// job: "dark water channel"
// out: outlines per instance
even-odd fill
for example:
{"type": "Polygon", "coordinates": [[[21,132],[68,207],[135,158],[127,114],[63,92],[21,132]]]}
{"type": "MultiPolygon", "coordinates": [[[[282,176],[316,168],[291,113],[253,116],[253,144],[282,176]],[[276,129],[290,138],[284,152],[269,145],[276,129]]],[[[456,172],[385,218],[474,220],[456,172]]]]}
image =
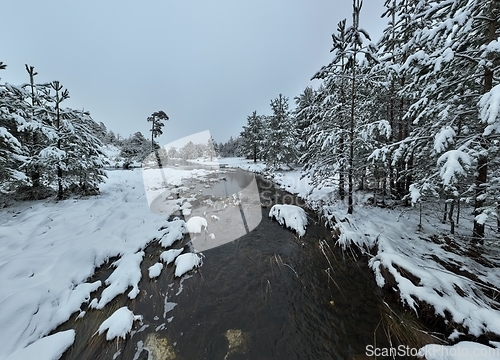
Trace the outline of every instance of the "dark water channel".
{"type": "MultiPolygon", "coordinates": [[[[141,292],[134,301],[124,295],[115,299],[102,310],[89,310],[83,319],[76,320],[76,314],[56,331],[73,327],[77,334],[75,344],[64,354],[63,359],[271,359],[369,359],[364,355],[366,346],[376,341],[378,346],[388,346],[380,324],[381,295],[364,259],[353,259],[335,247],[329,231],[315,222],[313,213],[305,236],[300,239],[290,231],[268,218],[269,207],[261,207],[262,221],[256,228],[237,240],[204,252],[203,267],[182,279],[174,278],[172,264],[165,268],[157,280],[149,280],[147,268],[157,262],[162,249],[157,243],[148,245],[142,266],[143,276],[139,285],[141,292]],[[126,306],[135,313],[144,316],[142,325],[136,322],[132,334],[123,339],[106,341],[104,335],[94,335],[101,322],[121,306],[126,306]],[[321,239],[326,239],[323,248],[330,258],[330,264],[320,249],[321,239]]],[[[279,203],[284,199],[299,202],[295,198],[276,189],[272,184],[261,178],[256,178],[263,203],[270,204],[269,198],[279,203]]],[[[107,265],[98,270],[92,280],[105,280],[113,270],[107,265]]],[[[173,246],[179,248],[188,242],[187,237],[183,243],[178,242],[173,246]]],[[[228,179],[228,183],[239,183],[237,179],[228,179]]]]}

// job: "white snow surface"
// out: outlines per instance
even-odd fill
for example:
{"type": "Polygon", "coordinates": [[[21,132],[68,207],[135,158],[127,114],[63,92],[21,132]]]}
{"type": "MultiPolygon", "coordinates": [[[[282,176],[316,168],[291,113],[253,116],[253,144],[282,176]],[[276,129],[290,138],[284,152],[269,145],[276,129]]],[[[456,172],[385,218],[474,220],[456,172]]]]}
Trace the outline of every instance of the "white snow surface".
{"type": "Polygon", "coordinates": [[[141,170],[117,171],[107,171],[108,179],[101,186],[101,195],[82,199],[75,198],[59,201],[41,201],[21,202],[0,210],[0,304],[0,360],[44,337],[73,314],[80,311],[81,304],[91,300],[91,293],[102,285],[100,280],[89,284],[86,280],[94,274],[95,269],[113,257],[120,257],[114,264],[116,269],[106,281],[106,287],[99,301],[95,298],[92,305],[101,307],[119,293],[128,291],[128,296],[133,299],[138,293],[137,284],[140,278],[139,265],[143,255],[142,251],[149,242],[161,238],[162,246],[167,247],[186,232],[184,220],[168,223],[165,216],[156,214],[150,211],[146,197],[141,170]]]}
{"type": "Polygon", "coordinates": [[[55,360],[59,359],[66,349],[73,344],[75,337],[75,330],[67,330],[65,331],[59,332],[43,338],[31,344],[24,348],[18,350],[6,358],[6,360],[26,360],[30,359],[43,360],[55,360]]]}
{"type": "Polygon", "coordinates": [[[141,251],[134,254],[127,254],[112,264],[117,269],[106,279],[105,284],[109,286],[102,292],[101,299],[97,304],[90,307],[101,309],[118,295],[124,293],[131,285],[132,289],[128,294],[129,299],[135,299],[139,292],[138,284],[141,278],[141,273],[140,266],[145,252],[141,251]]]}
{"type": "Polygon", "coordinates": [[[273,205],[269,213],[269,218],[274,218],[278,221],[280,225],[285,225],[289,228],[296,231],[300,238],[305,235],[307,223],[307,216],[304,210],[300,206],[292,205],[285,204],[283,205],[273,205]]]}
{"type": "Polygon", "coordinates": [[[207,221],[205,218],[198,216],[193,216],[186,222],[186,226],[189,233],[201,233],[201,232],[208,227],[207,221]]]}
{"type": "Polygon", "coordinates": [[[176,265],[175,274],[176,277],[180,277],[189,271],[190,271],[197,267],[201,266],[202,262],[202,257],[194,253],[186,253],[178,256],[175,261],[175,267],[176,265]]]}
{"type": "Polygon", "coordinates": [[[160,275],[163,268],[163,264],[161,263],[157,263],[148,268],[148,273],[150,278],[152,279],[157,277],[160,275]]]}
{"type": "Polygon", "coordinates": [[[182,253],[183,249],[183,248],[179,249],[172,249],[162,252],[161,256],[160,254],[160,259],[168,265],[169,264],[173,262],[176,258],[178,256],[182,253]]]}
{"type": "Polygon", "coordinates": [[[160,241],[159,241],[162,246],[166,248],[169,247],[178,240],[182,239],[184,235],[188,232],[186,224],[183,220],[172,220],[162,227],[162,233],[160,241]]]}
{"type": "Polygon", "coordinates": [[[500,123],[499,119],[500,113],[500,85],[496,85],[488,92],[482,96],[478,104],[480,111],[481,120],[488,125],[485,129],[484,135],[488,135],[494,132],[500,132],[500,123]]]}
{"type": "Polygon", "coordinates": [[[97,331],[99,335],[103,334],[107,329],[106,340],[112,340],[117,337],[125,339],[127,334],[130,332],[134,321],[142,321],[143,318],[142,315],[135,315],[125,306],[117,310],[101,324],[97,331]]]}

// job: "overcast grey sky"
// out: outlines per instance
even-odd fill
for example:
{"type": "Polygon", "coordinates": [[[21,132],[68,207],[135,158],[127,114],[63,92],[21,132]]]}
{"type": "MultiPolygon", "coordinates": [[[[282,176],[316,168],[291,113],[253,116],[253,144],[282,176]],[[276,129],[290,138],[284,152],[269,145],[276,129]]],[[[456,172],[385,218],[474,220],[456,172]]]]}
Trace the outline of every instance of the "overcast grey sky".
{"type": "MultiPolygon", "coordinates": [[[[0,59],[9,67],[0,73],[2,81],[18,85],[29,80],[23,64],[33,65],[38,73],[37,82],[60,81],[71,93],[66,106],[88,110],[96,121],[105,123],[107,127],[125,137],[137,131],[149,136],[147,117],[154,111],[163,110],[171,117],[159,142],[163,144],[199,131],[208,130],[219,143],[237,135],[254,109],[260,114],[270,114],[269,102],[281,93],[290,98],[290,106],[294,107],[294,99],[307,85],[316,85],[309,80],[315,72],[330,61],[331,34],[335,32],[337,23],[344,18],[351,21],[352,0],[191,0],[181,1],[157,0],[153,1],[103,0],[70,1],[64,0],[9,0],[2,3],[2,39],[0,43],[0,59]]],[[[361,16],[361,25],[372,34],[372,40],[378,40],[386,23],[381,18],[384,0],[365,0],[361,16]]]]}

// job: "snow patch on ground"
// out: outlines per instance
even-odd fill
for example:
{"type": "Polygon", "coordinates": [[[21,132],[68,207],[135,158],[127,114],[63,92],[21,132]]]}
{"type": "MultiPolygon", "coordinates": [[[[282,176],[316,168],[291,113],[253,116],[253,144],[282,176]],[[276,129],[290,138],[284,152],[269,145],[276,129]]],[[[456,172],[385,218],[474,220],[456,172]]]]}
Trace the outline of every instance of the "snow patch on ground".
{"type": "Polygon", "coordinates": [[[29,359],[46,360],[55,360],[59,359],[69,346],[73,344],[75,337],[75,330],[66,330],[43,338],[22,349],[18,350],[10,355],[4,360],[25,360],[29,359]]]}
{"type": "Polygon", "coordinates": [[[150,279],[152,279],[157,277],[160,275],[163,268],[163,264],[161,263],[157,263],[152,266],[148,268],[148,272],[150,279]]]}
{"type": "Polygon", "coordinates": [[[142,321],[143,318],[142,315],[135,315],[125,306],[117,310],[108,318],[101,324],[97,331],[98,334],[100,335],[107,330],[106,340],[112,340],[117,337],[125,339],[127,334],[130,332],[134,321],[142,321]]]}
{"type": "Polygon", "coordinates": [[[207,229],[208,224],[206,219],[202,217],[198,216],[193,216],[187,221],[186,226],[189,233],[202,233],[203,229],[207,229]]]}
{"type": "Polygon", "coordinates": [[[93,306],[98,309],[101,309],[118,295],[124,293],[132,285],[132,289],[128,294],[129,299],[135,299],[139,292],[138,284],[141,278],[141,271],[140,266],[145,252],[141,251],[135,254],[129,254],[125,255],[120,259],[111,264],[117,269],[106,279],[105,284],[109,286],[102,292],[101,298],[97,304],[93,306]]]}
{"type": "Polygon", "coordinates": [[[162,253],[160,256],[160,260],[162,260],[167,265],[173,262],[177,256],[178,256],[182,253],[184,249],[182,248],[180,249],[173,249],[162,252],[162,253]]]}
{"type": "Polygon", "coordinates": [[[183,237],[188,231],[186,224],[183,220],[175,220],[167,223],[167,225],[163,226],[162,229],[163,232],[160,240],[159,241],[162,246],[166,248],[170,247],[177,241],[183,238],[183,237]]]}
{"type": "Polygon", "coordinates": [[[178,256],[175,261],[175,267],[176,265],[175,274],[176,277],[180,277],[186,273],[202,265],[202,257],[194,253],[187,253],[178,256]]]}

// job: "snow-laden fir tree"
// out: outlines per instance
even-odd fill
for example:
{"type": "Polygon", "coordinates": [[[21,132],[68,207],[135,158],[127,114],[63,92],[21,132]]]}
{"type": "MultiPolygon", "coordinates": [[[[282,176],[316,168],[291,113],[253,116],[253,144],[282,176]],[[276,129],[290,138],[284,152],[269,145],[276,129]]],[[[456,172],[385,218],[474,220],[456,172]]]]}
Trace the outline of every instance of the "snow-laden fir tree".
{"type": "Polygon", "coordinates": [[[45,187],[56,185],[58,192],[58,198],[63,198],[63,191],[73,186],[85,193],[94,193],[98,191],[98,185],[104,178],[101,148],[102,143],[91,134],[96,125],[87,113],[61,107],[61,103],[70,96],[68,91],[63,89],[59,82],[55,81],[49,84],[35,84],[34,79],[36,73],[33,67],[25,65],[31,79],[29,83],[18,87],[7,85],[0,86],[0,149],[6,176],[10,181],[17,180],[16,188],[26,185],[34,186],[29,190],[23,187],[23,192],[29,193],[27,198],[38,198],[47,194],[45,187]]]}
{"type": "Polygon", "coordinates": [[[121,150],[120,156],[125,158],[125,167],[130,166],[134,162],[142,162],[151,152],[151,143],[144,136],[141,132],[136,132],[127,139],[123,140],[121,150]]]}
{"type": "Polygon", "coordinates": [[[333,47],[331,51],[334,55],[331,63],[324,67],[312,78],[323,79],[323,86],[318,91],[317,99],[321,110],[315,112],[319,117],[319,121],[315,121],[307,128],[308,144],[306,152],[302,158],[305,172],[311,177],[313,184],[324,185],[332,182],[338,174],[339,180],[339,195],[343,200],[345,176],[347,173],[348,195],[348,213],[353,213],[355,176],[359,175],[361,187],[368,169],[364,165],[363,153],[367,147],[360,136],[364,125],[368,117],[365,107],[366,87],[370,85],[370,66],[369,61],[373,61],[374,44],[364,42],[370,39],[368,33],[359,26],[359,16],[361,9],[362,1],[353,0],[353,24],[347,28],[345,19],[338,23],[337,34],[332,35],[333,47]]]}
{"type": "Polygon", "coordinates": [[[90,116],[88,112],[65,109],[62,114],[63,120],[65,123],[65,128],[63,140],[64,151],[68,160],[66,164],[66,170],[64,182],[67,187],[78,185],[78,191],[87,194],[98,194],[98,185],[105,180],[106,174],[103,169],[106,164],[104,161],[104,155],[102,151],[103,144],[99,138],[93,134],[91,129],[98,125],[90,116]]]}
{"type": "Polygon", "coordinates": [[[241,150],[243,154],[247,157],[251,157],[255,163],[261,151],[263,136],[263,126],[261,118],[255,110],[251,115],[247,117],[247,125],[243,127],[240,137],[242,139],[241,150]]]}
{"type": "Polygon", "coordinates": [[[210,136],[210,137],[207,141],[206,147],[204,155],[210,159],[211,162],[215,156],[216,158],[216,149],[217,145],[214,139],[210,136]]]}
{"type": "Polygon", "coordinates": [[[266,166],[271,169],[279,169],[284,167],[289,168],[296,162],[298,157],[297,140],[297,134],[295,121],[288,108],[288,99],[281,94],[277,98],[271,101],[272,114],[266,118],[265,125],[265,132],[263,142],[263,154],[266,162],[266,166]]]}
{"type": "Polygon", "coordinates": [[[378,62],[373,69],[376,85],[373,89],[373,98],[378,104],[372,115],[375,118],[387,120],[391,130],[390,136],[385,140],[386,146],[383,156],[374,156],[379,165],[383,165],[380,175],[383,183],[382,193],[385,193],[386,184],[389,185],[391,195],[400,198],[407,194],[412,180],[414,156],[411,150],[407,148],[399,148],[391,144],[399,143],[407,138],[412,126],[410,118],[404,116],[410,103],[409,94],[402,91],[407,79],[401,68],[411,53],[417,51],[418,47],[413,43],[413,34],[423,23],[414,15],[426,7],[425,2],[417,2],[406,0],[386,0],[384,5],[387,9],[382,16],[389,19],[388,24],[383,33],[382,38],[377,42],[378,50],[377,54],[378,62]]]}
{"type": "Polygon", "coordinates": [[[403,91],[418,94],[406,115],[414,120],[415,128],[409,136],[400,143],[401,147],[411,147],[413,152],[423,159],[434,161],[434,167],[419,176],[421,183],[431,183],[435,186],[452,188],[458,185],[465,191],[470,190],[465,199],[474,203],[474,223],[473,236],[477,241],[484,237],[485,221],[488,216],[497,213],[498,194],[488,199],[486,195],[491,185],[488,176],[496,173],[497,169],[488,167],[495,156],[493,144],[500,128],[498,104],[500,93],[495,75],[499,64],[500,46],[498,46],[499,24],[499,1],[458,0],[454,1],[439,1],[415,16],[413,22],[417,21],[420,25],[413,34],[413,41],[420,49],[409,56],[402,68],[408,81],[403,91]],[[463,177],[475,176],[473,183],[459,185],[463,177]]]}
{"type": "Polygon", "coordinates": [[[293,112],[296,120],[298,137],[299,142],[298,145],[298,150],[301,155],[306,151],[307,147],[307,141],[308,137],[305,131],[312,123],[316,115],[315,98],[315,90],[309,86],[304,89],[302,93],[295,97],[296,107],[293,112]]]}
{"type": "Polygon", "coordinates": [[[301,160],[304,165],[304,169],[310,177],[314,186],[333,185],[338,177],[339,198],[344,201],[345,189],[346,165],[348,161],[346,157],[346,131],[348,112],[347,93],[349,92],[347,74],[347,66],[349,55],[347,51],[349,45],[346,33],[346,19],[338,23],[337,34],[332,34],[333,47],[330,51],[333,55],[333,59],[330,64],[322,67],[320,71],[315,74],[312,79],[323,79],[323,85],[318,89],[315,99],[315,106],[311,112],[314,118],[309,127],[305,129],[304,134],[307,139],[306,148],[301,160]]]}
{"type": "MultiPolygon", "coordinates": [[[[18,169],[25,159],[25,152],[21,143],[20,138],[21,133],[18,129],[25,124],[24,118],[22,89],[5,84],[0,84],[0,183],[2,184],[0,190],[9,188],[13,184],[25,183],[27,180],[25,174],[18,169]]],[[[0,70],[6,68],[6,65],[0,62],[0,70]]]]}

